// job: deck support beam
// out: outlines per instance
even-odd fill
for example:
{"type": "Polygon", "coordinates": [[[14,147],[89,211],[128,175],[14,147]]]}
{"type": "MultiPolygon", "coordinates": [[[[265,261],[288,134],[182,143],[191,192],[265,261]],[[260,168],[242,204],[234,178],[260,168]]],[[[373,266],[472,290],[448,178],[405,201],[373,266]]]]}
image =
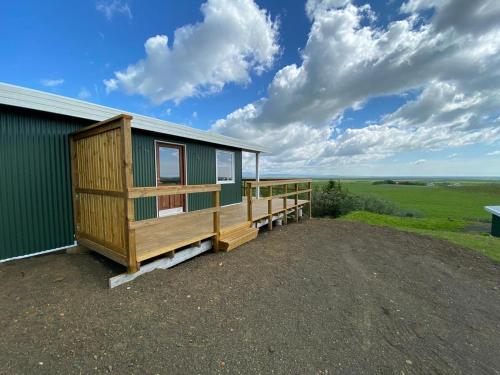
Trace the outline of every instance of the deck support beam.
{"type": "Polygon", "coordinates": [[[157,269],[167,269],[198,255],[211,249],[212,247],[212,240],[207,240],[200,243],[200,246],[193,246],[189,248],[165,257],[144,265],[137,272],[131,273],[124,273],[113,277],[109,279],[109,287],[113,288],[133,280],[139,276],[157,269]]]}

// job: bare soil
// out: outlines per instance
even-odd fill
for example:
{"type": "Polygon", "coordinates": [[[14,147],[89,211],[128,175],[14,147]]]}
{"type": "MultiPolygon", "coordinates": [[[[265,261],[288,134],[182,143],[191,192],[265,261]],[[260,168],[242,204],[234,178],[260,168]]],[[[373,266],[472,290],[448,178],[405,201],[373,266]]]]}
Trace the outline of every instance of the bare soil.
{"type": "Polygon", "coordinates": [[[107,279],[122,270],[105,259],[95,254],[55,254],[7,263],[0,266],[0,374],[68,374],[77,373],[158,374],[195,373],[261,374],[404,373],[496,374],[500,372],[500,268],[487,258],[443,241],[386,228],[373,227],[360,223],[325,220],[310,220],[261,233],[258,239],[230,253],[205,254],[169,270],[158,270],[112,290],[107,289],[107,279]]]}

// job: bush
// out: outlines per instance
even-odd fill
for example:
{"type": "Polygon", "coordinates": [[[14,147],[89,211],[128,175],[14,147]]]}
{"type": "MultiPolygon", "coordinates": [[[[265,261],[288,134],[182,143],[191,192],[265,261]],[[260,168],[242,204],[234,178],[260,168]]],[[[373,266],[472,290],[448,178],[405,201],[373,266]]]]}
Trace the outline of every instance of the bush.
{"type": "Polygon", "coordinates": [[[374,185],[391,184],[395,184],[397,183],[393,180],[378,180],[380,181],[375,181],[371,184],[374,185]]]}
{"type": "Polygon", "coordinates": [[[392,203],[375,197],[350,194],[348,191],[344,190],[340,182],[330,180],[323,188],[322,190],[313,192],[313,215],[319,217],[325,216],[332,217],[337,217],[345,215],[350,212],[355,211],[366,211],[379,214],[394,215],[399,213],[397,206],[392,203]]]}

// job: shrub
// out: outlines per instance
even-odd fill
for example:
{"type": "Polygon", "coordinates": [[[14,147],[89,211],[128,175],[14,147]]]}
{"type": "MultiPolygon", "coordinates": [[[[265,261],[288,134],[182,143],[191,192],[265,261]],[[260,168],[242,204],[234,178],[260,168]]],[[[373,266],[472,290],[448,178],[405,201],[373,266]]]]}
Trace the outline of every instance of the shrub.
{"type": "Polygon", "coordinates": [[[353,211],[367,211],[379,214],[395,215],[399,212],[397,206],[392,203],[375,197],[350,194],[348,191],[344,190],[340,182],[331,181],[326,184],[322,190],[313,192],[313,215],[319,217],[323,216],[334,217],[339,217],[353,211]]]}

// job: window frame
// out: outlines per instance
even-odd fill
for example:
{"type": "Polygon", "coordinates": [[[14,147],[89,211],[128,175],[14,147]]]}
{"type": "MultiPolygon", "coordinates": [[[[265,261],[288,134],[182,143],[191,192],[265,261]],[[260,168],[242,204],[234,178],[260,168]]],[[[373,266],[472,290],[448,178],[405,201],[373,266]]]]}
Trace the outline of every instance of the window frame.
{"type": "Polygon", "coordinates": [[[236,182],[235,167],[235,152],[233,151],[218,149],[216,149],[215,160],[216,172],[216,183],[219,184],[235,184],[236,182]],[[220,181],[218,179],[219,175],[218,170],[219,169],[218,164],[218,155],[222,153],[228,153],[232,155],[232,180],[220,181]]]}

